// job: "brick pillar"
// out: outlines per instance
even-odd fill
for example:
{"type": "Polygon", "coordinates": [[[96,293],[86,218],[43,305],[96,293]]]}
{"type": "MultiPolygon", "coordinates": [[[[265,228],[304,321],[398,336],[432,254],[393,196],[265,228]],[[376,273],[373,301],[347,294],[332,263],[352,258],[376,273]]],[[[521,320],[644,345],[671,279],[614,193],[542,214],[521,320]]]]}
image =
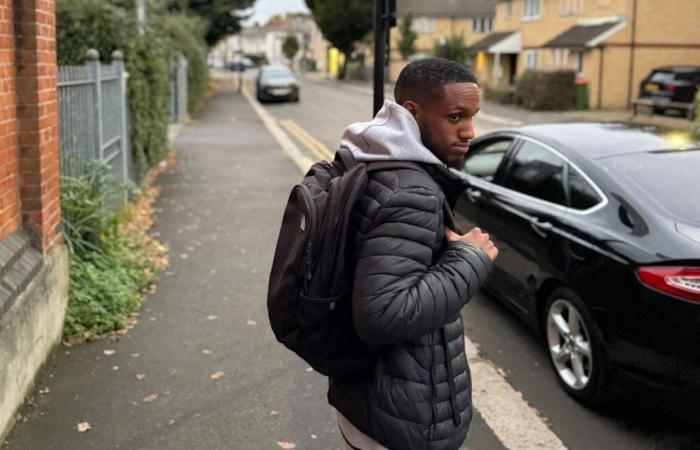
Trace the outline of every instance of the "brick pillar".
{"type": "Polygon", "coordinates": [[[0,0],[0,242],[17,230],[20,224],[19,191],[16,116],[15,110],[16,104],[15,86],[14,29],[12,21],[12,0],[0,0]]]}
{"type": "Polygon", "coordinates": [[[58,134],[56,36],[55,23],[55,0],[14,0],[14,26],[16,45],[15,61],[17,92],[17,107],[21,213],[24,227],[29,231],[45,253],[60,240],[60,177],[58,134]]]}

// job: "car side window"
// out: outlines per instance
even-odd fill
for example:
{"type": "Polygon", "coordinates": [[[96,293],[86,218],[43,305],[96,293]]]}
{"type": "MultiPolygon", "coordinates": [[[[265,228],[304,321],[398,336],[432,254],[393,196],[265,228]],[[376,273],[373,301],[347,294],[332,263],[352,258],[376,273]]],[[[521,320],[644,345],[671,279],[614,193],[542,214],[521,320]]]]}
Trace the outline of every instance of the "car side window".
{"type": "Polygon", "coordinates": [[[566,205],[566,197],[563,185],[565,161],[543,146],[530,141],[523,141],[523,143],[513,158],[504,179],[503,186],[521,193],[543,200],[562,205],[566,205]]]}
{"type": "Polygon", "coordinates": [[[481,178],[487,181],[493,182],[497,171],[500,165],[512,143],[512,138],[502,138],[504,139],[490,140],[481,144],[476,148],[471,150],[471,153],[467,156],[463,170],[467,174],[481,178]]]}
{"type": "Polygon", "coordinates": [[[581,174],[577,169],[570,167],[569,170],[568,180],[570,196],[571,207],[578,210],[585,210],[591,208],[601,202],[602,199],[593,187],[581,174]]]}

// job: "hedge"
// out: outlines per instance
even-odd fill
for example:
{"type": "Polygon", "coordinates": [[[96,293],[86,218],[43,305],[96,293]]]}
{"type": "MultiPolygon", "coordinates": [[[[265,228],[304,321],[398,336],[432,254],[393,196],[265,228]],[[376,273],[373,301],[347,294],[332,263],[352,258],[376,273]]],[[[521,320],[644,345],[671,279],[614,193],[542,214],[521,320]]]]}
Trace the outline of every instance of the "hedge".
{"type": "Polygon", "coordinates": [[[566,110],[573,109],[575,105],[575,85],[576,73],[573,71],[536,71],[528,70],[521,75],[516,82],[515,95],[515,102],[523,107],[534,110],[566,110]]]}
{"type": "Polygon", "coordinates": [[[496,102],[502,104],[510,104],[514,103],[515,99],[515,88],[510,86],[501,87],[493,86],[486,86],[484,94],[484,98],[487,100],[496,102]]]}

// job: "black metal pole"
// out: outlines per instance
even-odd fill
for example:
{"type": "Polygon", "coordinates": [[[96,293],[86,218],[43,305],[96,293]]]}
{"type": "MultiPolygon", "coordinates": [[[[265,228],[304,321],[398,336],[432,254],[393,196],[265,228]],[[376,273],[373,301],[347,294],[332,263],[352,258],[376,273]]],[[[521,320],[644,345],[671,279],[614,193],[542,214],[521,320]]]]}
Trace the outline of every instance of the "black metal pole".
{"type": "Polygon", "coordinates": [[[374,94],[373,117],[380,110],[384,102],[384,76],[385,54],[385,22],[384,18],[385,8],[385,0],[375,0],[374,5],[374,94]]]}

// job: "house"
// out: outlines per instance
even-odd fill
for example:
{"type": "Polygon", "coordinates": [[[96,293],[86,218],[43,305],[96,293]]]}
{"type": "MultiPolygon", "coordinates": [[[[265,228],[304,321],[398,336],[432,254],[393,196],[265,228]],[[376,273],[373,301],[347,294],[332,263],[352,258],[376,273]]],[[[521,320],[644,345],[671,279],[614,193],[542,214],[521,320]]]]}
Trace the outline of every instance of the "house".
{"type": "Polygon", "coordinates": [[[476,56],[476,72],[483,84],[505,86],[512,85],[517,77],[527,69],[554,70],[563,68],[575,70],[581,79],[587,81],[589,102],[592,108],[624,109],[629,107],[631,99],[637,96],[641,80],[655,67],[667,65],[696,65],[700,59],[700,13],[696,0],[667,0],[660,2],[645,0],[498,0],[492,33],[472,45],[471,49],[476,56]]]}
{"type": "Polygon", "coordinates": [[[307,14],[296,13],[292,14],[273,16],[264,27],[257,24],[242,29],[238,34],[229,36],[221,41],[209,54],[209,64],[215,67],[224,67],[229,63],[238,59],[243,55],[264,55],[269,63],[288,63],[287,59],[282,50],[283,41],[290,35],[294,35],[299,43],[300,50],[290,63],[297,69],[306,69],[305,61],[312,60],[317,68],[324,69],[327,65],[329,44],[323,37],[314,20],[307,14]]]}
{"type": "Polygon", "coordinates": [[[56,344],[60,342],[68,294],[68,257],[62,240],[61,225],[58,124],[55,0],[25,1],[0,1],[0,135],[0,442],[12,426],[16,412],[34,383],[35,376],[56,344]]]}
{"type": "MultiPolygon", "coordinates": [[[[416,57],[431,55],[436,44],[452,37],[462,36],[466,47],[486,36],[493,30],[496,0],[397,0],[397,18],[399,22],[409,15],[413,16],[412,30],[418,35],[415,44],[415,51],[416,57]]],[[[390,80],[395,80],[402,69],[409,62],[403,59],[397,48],[398,41],[401,37],[398,26],[391,29],[391,53],[389,73],[390,80]]]]}

